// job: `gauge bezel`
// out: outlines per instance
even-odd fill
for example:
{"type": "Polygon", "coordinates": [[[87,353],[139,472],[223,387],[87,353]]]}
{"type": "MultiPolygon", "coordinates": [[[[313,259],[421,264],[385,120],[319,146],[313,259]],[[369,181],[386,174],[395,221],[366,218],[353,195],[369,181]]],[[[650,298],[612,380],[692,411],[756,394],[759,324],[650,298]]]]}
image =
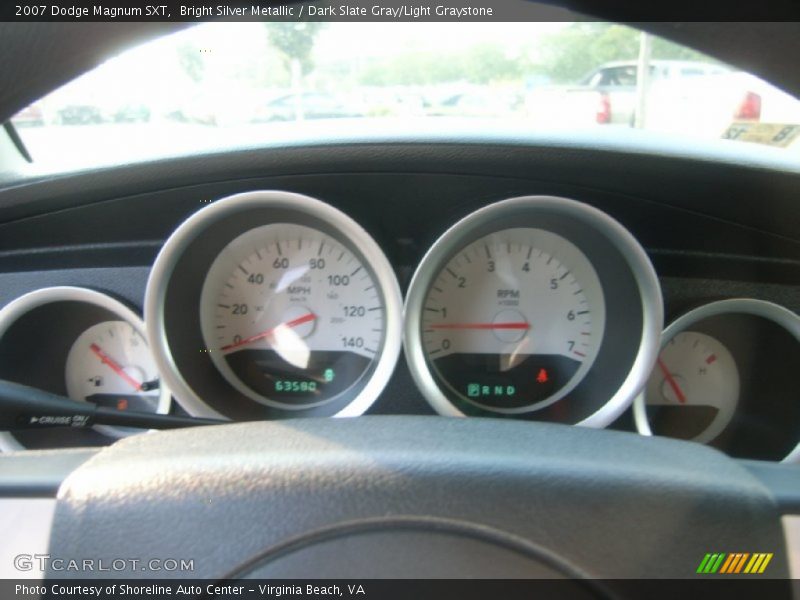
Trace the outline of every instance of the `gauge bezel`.
{"type": "MultiPolygon", "coordinates": [[[[15,299],[0,310],[0,340],[17,320],[32,310],[45,305],[61,302],[78,302],[92,305],[105,310],[131,325],[143,337],[152,353],[152,347],[148,339],[144,320],[130,308],[118,300],[104,293],[90,289],[74,286],[56,286],[31,291],[15,299]]],[[[112,438],[120,438],[140,433],[124,428],[106,425],[94,425],[94,429],[112,438]]],[[[22,450],[26,448],[9,432],[0,432],[0,450],[7,451],[22,450]]],[[[161,385],[157,410],[158,414],[167,414],[170,410],[172,394],[168,386],[161,385]]]]}
{"type": "MultiPolygon", "coordinates": [[[[436,241],[423,258],[410,284],[405,306],[404,348],[407,362],[413,378],[431,406],[440,414],[447,416],[467,416],[463,403],[448,397],[437,382],[428,363],[422,342],[421,315],[428,290],[441,270],[451,258],[469,244],[488,234],[516,227],[539,228],[557,233],[579,248],[598,272],[608,311],[621,309],[614,307],[619,298],[610,299],[608,293],[608,268],[603,274],[598,270],[596,257],[587,248],[613,254],[617,266],[625,265],[641,314],[640,328],[635,332],[630,365],[626,365],[620,382],[599,407],[589,407],[581,412],[588,414],[570,423],[590,427],[605,427],[625,411],[646,381],[657,356],[659,338],[663,324],[663,306],[659,282],[649,258],[637,241],[622,225],[600,210],[577,201],[555,196],[523,196],[500,201],[477,210],[456,223],[436,241]],[[585,236],[593,239],[574,239],[575,236],[585,236]]],[[[601,347],[598,357],[576,389],[581,388],[589,375],[598,367],[602,355],[609,365],[610,353],[601,347]]],[[[619,337],[618,332],[610,331],[608,318],[602,346],[610,335],[619,337]]],[[[487,411],[479,414],[487,416],[504,416],[500,413],[487,411]]],[[[568,394],[552,406],[557,406],[571,398],[568,394]]],[[[526,413],[529,418],[538,418],[537,412],[526,413]]]]}
{"type": "Polygon", "coordinates": [[[261,190],[240,193],[222,198],[203,208],[184,221],[165,243],[155,262],[148,281],[145,299],[145,319],[157,364],[178,402],[193,416],[228,419],[245,418],[283,418],[301,416],[357,416],[363,414],[377,399],[394,371],[402,343],[402,302],[400,289],[393,269],[378,245],[362,227],[343,212],[315,198],[288,191],[261,190]],[[258,227],[275,223],[294,223],[318,229],[355,253],[372,275],[385,309],[385,329],[383,342],[363,383],[354,394],[344,394],[334,402],[312,407],[272,407],[260,404],[233,388],[216,369],[207,353],[203,354],[199,344],[182,339],[191,334],[184,329],[193,322],[200,328],[200,291],[207,272],[219,252],[238,236],[258,227]],[[167,313],[176,314],[170,303],[180,294],[192,296],[197,305],[184,311],[181,325],[168,323],[167,313]],[[226,394],[225,403],[215,400],[205,401],[194,387],[202,385],[201,377],[211,378],[216,388],[226,394]],[[223,405],[230,409],[227,415],[220,409],[223,405]]]}
{"type": "MultiPolygon", "coordinates": [[[[685,331],[694,324],[711,317],[727,314],[745,314],[760,317],[771,321],[782,327],[788,332],[800,343],[800,316],[785,307],[768,301],[751,298],[733,298],[711,302],[690,310],[677,318],[664,329],[659,354],[670,340],[678,334],[685,331]]],[[[654,436],[647,418],[644,394],[643,390],[635,399],[633,405],[634,423],[639,434],[646,436],[654,436]]],[[[781,462],[788,463],[800,463],[800,440],[797,445],[781,462]]]]}

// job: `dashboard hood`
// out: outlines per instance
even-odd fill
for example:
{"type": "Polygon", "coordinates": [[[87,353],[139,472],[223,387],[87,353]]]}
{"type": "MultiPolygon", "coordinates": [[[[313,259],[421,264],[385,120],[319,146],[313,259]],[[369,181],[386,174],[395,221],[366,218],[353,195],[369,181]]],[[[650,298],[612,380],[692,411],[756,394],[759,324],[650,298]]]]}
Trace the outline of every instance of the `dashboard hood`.
{"type": "Polygon", "coordinates": [[[148,147],[146,155],[126,157],[124,163],[112,154],[95,153],[91,164],[78,155],[76,163],[67,161],[60,163],[34,162],[17,169],[0,172],[0,188],[15,188],[40,181],[79,177],[101,172],[129,172],[132,164],[138,166],[166,165],[199,160],[208,161],[235,155],[259,155],[264,152],[296,151],[323,152],[348,148],[395,148],[405,160],[410,158],[409,151],[418,152],[420,147],[433,145],[450,149],[450,154],[458,154],[468,148],[485,148],[489,146],[509,152],[516,148],[534,148],[547,153],[579,152],[612,156],[638,156],[661,160],[669,158],[694,161],[719,163],[739,168],[760,169],[797,175],[800,169],[796,156],[781,149],[727,140],[695,140],[688,146],[685,137],[676,134],[632,129],[627,127],[541,128],[535,125],[523,125],[517,120],[444,117],[430,118],[378,118],[338,119],[270,124],[268,132],[259,129],[234,131],[235,137],[225,134],[224,130],[216,130],[189,150],[164,147],[148,147]]]}

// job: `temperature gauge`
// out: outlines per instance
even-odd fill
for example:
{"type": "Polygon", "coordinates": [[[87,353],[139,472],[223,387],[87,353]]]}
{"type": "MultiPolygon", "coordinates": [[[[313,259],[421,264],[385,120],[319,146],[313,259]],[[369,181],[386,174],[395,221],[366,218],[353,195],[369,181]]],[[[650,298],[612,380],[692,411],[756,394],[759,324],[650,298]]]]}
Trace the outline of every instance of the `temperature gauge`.
{"type": "Polygon", "coordinates": [[[638,398],[634,407],[637,427],[641,433],[691,440],[702,443],[710,443],[720,435],[731,422],[739,401],[740,381],[738,368],[730,351],[715,338],[703,333],[684,331],[674,336],[667,342],[658,358],[656,367],[648,381],[643,395],[638,398]]]}

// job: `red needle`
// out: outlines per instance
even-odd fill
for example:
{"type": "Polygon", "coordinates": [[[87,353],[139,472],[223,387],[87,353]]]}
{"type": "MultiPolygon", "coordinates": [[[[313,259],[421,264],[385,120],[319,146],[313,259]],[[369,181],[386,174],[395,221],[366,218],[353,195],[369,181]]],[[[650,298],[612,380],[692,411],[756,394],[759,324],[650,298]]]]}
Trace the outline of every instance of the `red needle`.
{"type": "Polygon", "coordinates": [[[680,403],[685,404],[687,399],[676,381],[661,358],[659,357],[657,361],[659,367],[664,375],[666,380],[676,395],[680,403]]]}
{"type": "Polygon", "coordinates": [[[435,324],[430,326],[431,329],[463,329],[486,330],[526,330],[530,329],[530,324],[525,322],[508,322],[504,323],[466,323],[444,324],[435,324]]]}
{"type": "Polygon", "coordinates": [[[234,343],[221,347],[221,351],[225,351],[237,348],[271,336],[278,328],[283,327],[293,328],[316,319],[316,315],[312,313],[310,313],[278,325],[265,331],[246,338],[234,343]]]}
{"type": "Polygon", "coordinates": [[[142,384],[127,374],[121,366],[108,355],[96,344],[92,343],[90,346],[90,350],[101,360],[101,362],[107,365],[120,377],[128,383],[137,391],[141,391],[142,384]]]}

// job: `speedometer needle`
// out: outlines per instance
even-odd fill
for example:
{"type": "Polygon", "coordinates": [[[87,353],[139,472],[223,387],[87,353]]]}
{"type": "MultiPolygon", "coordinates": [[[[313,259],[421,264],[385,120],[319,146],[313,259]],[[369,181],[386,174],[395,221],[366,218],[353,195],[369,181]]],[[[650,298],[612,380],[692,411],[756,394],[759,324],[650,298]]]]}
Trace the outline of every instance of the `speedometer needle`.
{"type": "Polygon", "coordinates": [[[430,325],[430,329],[461,329],[484,330],[530,330],[530,324],[526,322],[502,322],[500,323],[465,323],[443,324],[436,324],[430,325]]]}
{"type": "Polygon", "coordinates": [[[686,398],[680,387],[675,379],[663,361],[660,357],[657,360],[658,365],[663,374],[665,379],[676,395],[681,404],[686,404],[686,398]]]}
{"type": "Polygon", "coordinates": [[[125,372],[123,368],[99,347],[95,342],[90,345],[90,350],[105,364],[116,374],[128,383],[137,391],[141,391],[143,385],[125,372]]]}
{"type": "Polygon", "coordinates": [[[313,313],[309,313],[271,328],[265,331],[243,339],[237,342],[226,345],[220,348],[221,351],[226,351],[250,344],[262,339],[270,337],[277,330],[282,327],[293,328],[314,320],[318,317],[313,313]]]}

